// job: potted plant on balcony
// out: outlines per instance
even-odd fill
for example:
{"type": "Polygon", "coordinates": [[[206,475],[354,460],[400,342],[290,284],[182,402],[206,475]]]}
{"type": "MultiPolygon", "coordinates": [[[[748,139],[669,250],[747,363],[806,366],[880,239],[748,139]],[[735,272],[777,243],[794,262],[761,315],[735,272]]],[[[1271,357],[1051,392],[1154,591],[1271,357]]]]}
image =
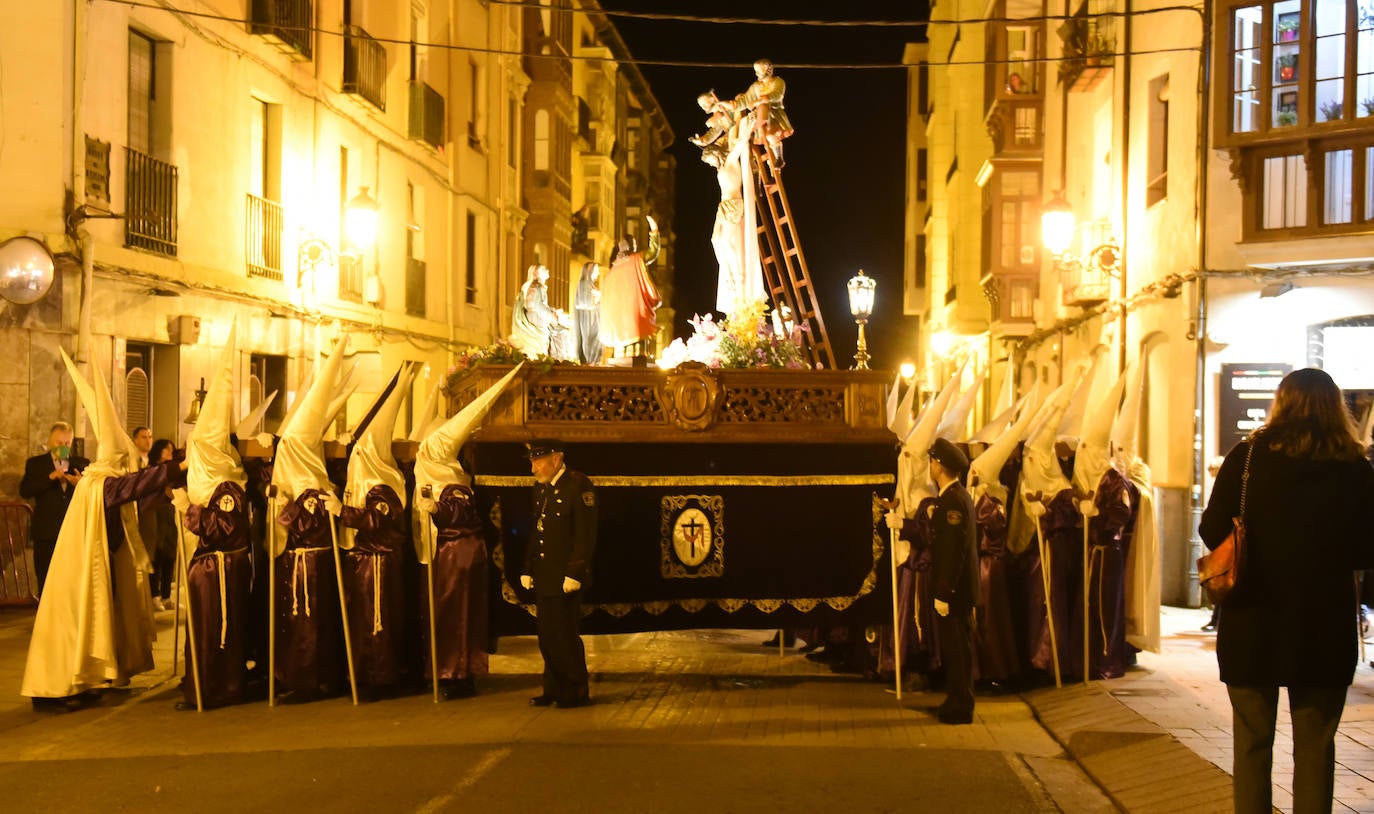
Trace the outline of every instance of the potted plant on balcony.
{"type": "Polygon", "coordinates": [[[1319,109],[1322,114],[1324,121],[1335,121],[1342,118],[1343,110],[1343,104],[1341,100],[1334,100],[1321,104],[1319,109]]]}
{"type": "Polygon", "coordinates": [[[1295,111],[1286,110],[1278,112],[1277,119],[1278,126],[1291,126],[1296,124],[1297,120],[1297,115],[1295,111]]]}
{"type": "Polygon", "coordinates": [[[1368,97],[1361,102],[1362,107],[1366,116],[1370,115],[1374,115],[1374,97],[1368,97]]]}
{"type": "Polygon", "coordinates": [[[1276,63],[1279,81],[1285,83],[1295,81],[1297,74],[1297,54],[1287,54],[1277,57],[1276,63]]]}
{"type": "Polygon", "coordinates": [[[1294,42],[1298,40],[1299,30],[1299,15],[1296,13],[1280,14],[1276,27],[1277,34],[1279,42],[1294,42]]]}

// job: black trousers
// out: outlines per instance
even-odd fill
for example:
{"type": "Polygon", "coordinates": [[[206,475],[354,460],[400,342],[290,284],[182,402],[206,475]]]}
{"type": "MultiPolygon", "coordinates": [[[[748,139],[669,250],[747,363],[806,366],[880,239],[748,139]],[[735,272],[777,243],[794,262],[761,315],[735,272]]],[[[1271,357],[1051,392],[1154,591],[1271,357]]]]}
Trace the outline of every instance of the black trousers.
{"type": "MultiPolygon", "coordinates": [[[[1293,810],[1295,814],[1319,814],[1332,812],[1334,791],[1335,737],[1342,714],[1348,687],[1288,688],[1293,744],[1293,810]]],[[[1235,814],[1269,814],[1272,810],[1272,751],[1275,734],[1279,688],[1275,686],[1252,686],[1226,685],[1233,710],[1233,798],[1235,814]]]]}
{"type": "Polygon", "coordinates": [[[579,635],[581,615],[581,595],[579,591],[566,594],[547,596],[537,596],[537,632],[540,649],[544,662],[543,693],[559,701],[583,701],[589,697],[589,686],[584,647],[579,635]]]}
{"type": "Polygon", "coordinates": [[[37,594],[41,594],[55,549],[56,539],[48,540],[33,539],[33,544],[35,575],[36,581],[34,585],[37,594]]]}
{"type": "Polygon", "coordinates": [[[937,624],[940,641],[941,659],[946,671],[945,676],[946,699],[940,707],[943,713],[952,717],[971,717],[974,710],[973,679],[972,670],[973,645],[971,626],[972,609],[952,608],[947,616],[937,616],[937,624]]]}

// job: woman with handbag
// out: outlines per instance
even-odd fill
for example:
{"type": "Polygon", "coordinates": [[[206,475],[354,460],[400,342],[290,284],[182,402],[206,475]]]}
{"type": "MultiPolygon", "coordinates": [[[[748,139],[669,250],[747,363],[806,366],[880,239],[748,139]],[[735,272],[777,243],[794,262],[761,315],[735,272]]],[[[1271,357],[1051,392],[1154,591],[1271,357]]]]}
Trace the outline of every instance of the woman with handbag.
{"type": "Polygon", "coordinates": [[[1292,372],[1280,382],[1268,422],[1226,455],[1198,529],[1209,550],[1220,547],[1240,521],[1236,585],[1221,602],[1216,649],[1222,682],[1226,683],[1233,711],[1233,797],[1237,814],[1272,811],[1271,769],[1279,687],[1287,687],[1293,734],[1294,764],[1293,796],[1295,813],[1332,811],[1335,737],[1357,658],[1358,639],[1354,572],[1374,564],[1374,474],[1340,391],[1327,373],[1310,368],[1292,372]]]}

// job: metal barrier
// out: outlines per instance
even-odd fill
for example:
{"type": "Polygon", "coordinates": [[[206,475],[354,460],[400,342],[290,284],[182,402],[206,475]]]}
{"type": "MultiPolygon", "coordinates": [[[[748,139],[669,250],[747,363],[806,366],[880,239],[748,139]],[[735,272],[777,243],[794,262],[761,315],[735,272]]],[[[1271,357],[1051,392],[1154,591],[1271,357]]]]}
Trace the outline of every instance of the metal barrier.
{"type": "Polygon", "coordinates": [[[37,604],[38,587],[29,550],[29,534],[32,512],[29,504],[2,502],[0,506],[0,607],[31,607],[37,604]]]}

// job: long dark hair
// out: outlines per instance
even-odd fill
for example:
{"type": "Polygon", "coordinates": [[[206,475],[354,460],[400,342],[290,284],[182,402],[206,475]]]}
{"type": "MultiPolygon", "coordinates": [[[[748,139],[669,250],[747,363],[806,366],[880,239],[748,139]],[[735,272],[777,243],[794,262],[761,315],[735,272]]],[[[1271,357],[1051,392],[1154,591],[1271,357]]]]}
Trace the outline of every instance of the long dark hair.
{"type": "Polygon", "coordinates": [[[157,439],[151,446],[148,455],[149,464],[156,464],[161,456],[163,449],[172,448],[175,457],[175,448],[173,442],[167,439],[157,439]]]}
{"type": "Polygon", "coordinates": [[[1363,457],[1365,450],[1355,423],[1345,403],[1339,388],[1326,372],[1314,367],[1294,371],[1283,378],[1276,392],[1271,414],[1259,434],[1268,448],[1290,457],[1323,460],[1348,460],[1363,457]]]}

